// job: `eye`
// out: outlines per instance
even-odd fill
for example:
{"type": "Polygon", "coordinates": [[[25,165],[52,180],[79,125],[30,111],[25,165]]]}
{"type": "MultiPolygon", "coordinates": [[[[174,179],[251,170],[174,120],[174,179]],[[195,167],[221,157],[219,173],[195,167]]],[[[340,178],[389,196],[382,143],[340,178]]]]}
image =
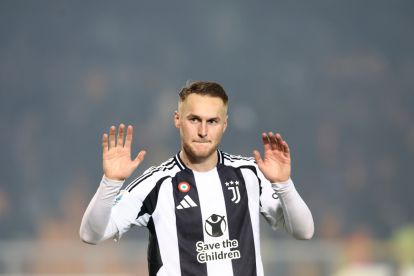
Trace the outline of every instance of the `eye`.
{"type": "Polygon", "coordinates": [[[191,123],[196,123],[200,120],[198,118],[194,117],[190,118],[189,119],[191,123]]]}
{"type": "Polygon", "coordinates": [[[206,121],[209,123],[207,124],[215,125],[219,122],[218,121],[217,119],[213,119],[206,121]]]}

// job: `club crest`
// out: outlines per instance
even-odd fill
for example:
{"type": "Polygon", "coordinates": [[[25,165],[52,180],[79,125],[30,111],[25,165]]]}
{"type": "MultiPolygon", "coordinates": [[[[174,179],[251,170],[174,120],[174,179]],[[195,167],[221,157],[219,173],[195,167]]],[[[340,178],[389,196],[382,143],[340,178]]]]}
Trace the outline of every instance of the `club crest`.
{"type": "Polygon", "coordinates": [[[237,204],[239,203],[241,198],[240,194],[239,185],[239,181],[235,180],[237,181],[230,180],[232,181],[229,181],[225,182],[226,187],[231,191],[233,196],[232,195],[231,201],[237,204]]]}

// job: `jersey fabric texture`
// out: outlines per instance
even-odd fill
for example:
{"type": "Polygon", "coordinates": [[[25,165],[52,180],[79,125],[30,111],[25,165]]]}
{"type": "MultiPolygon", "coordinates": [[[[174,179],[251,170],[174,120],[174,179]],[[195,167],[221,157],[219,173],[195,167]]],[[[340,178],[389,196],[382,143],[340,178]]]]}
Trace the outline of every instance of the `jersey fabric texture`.
{"type": "Polygon", "coordinates": [[[113,219],[118,230],[118,238],[132,226],[146,226],[149,231],[148,264],[150,275],[241,275],[245,276],[263,275],[260,247],[259,218],[261,213],[274,229],[284,224],[281,202],[269,181],[262,175],[253,158],[237,156],[218,151],[218,164],[213,170],[206,172],[196,172],[186,167],[180,159],[178,154],[159,166],[150,168],[141,176],[130,183],[119,195],[112,209],[111,219],[113,219]]]}

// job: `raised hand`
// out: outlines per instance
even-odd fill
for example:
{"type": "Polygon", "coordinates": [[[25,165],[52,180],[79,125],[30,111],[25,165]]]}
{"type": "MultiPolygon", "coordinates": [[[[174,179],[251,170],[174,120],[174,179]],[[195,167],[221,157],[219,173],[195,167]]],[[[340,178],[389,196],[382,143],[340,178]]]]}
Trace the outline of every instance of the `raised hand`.
{"type": "Polygon", "coordinates": [[[146,152],[144,151],[140,151],[134,160],[131,160],[131,147],[133,135],[133,127],[129,125],[127,128],[126,138],[124,143],[125,125],[120,123],[118,130],[118,134],[116,138],[116,130],[115,126],[111,126],[109,134],[109,144],[108,141],[108,137],[107,133],[104,133],[102,138],[103,158],[103,170],[106,177],[113,180],[124,180],[130,176],[142,161],[146,152]]]}
{"type": "Polygon", "coordinates": [[[269,181],[273,183],[278,182],[282,182],[286,181],[290,178],[291,170],[291,163],[290,152],[288,144],[283,140],[280,134],[273,134],[273,132],[266,133],[262,133],[262,137],[264,148],[264,158],[262,159],[259,151],[255,150],[253,152],[256,162],[259,168],[263,174],[269,181]]]}

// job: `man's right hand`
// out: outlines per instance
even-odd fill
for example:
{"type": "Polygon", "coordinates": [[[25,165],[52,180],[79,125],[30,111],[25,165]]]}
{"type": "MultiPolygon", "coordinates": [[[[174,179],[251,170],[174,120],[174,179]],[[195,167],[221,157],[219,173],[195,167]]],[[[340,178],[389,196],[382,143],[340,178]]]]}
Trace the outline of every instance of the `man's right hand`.
{"type": "Polygon", "coordinates": [[[117,137],[116,136],[116,130],[115,126],[111,126],[109,134],[109,144],[108,141],[108,136],[105,132],[102,137],[103,159],[103,170],[106,177],[113,180],[124,180],[129,177],[143,160],[146,153],[145,151],[140,151],[134,160],[131,160],[131,147],[133,135],[133,128],[130,124],[127,129],[126,137],[124,142],[125,124],[120,124],[117,137]]]}

